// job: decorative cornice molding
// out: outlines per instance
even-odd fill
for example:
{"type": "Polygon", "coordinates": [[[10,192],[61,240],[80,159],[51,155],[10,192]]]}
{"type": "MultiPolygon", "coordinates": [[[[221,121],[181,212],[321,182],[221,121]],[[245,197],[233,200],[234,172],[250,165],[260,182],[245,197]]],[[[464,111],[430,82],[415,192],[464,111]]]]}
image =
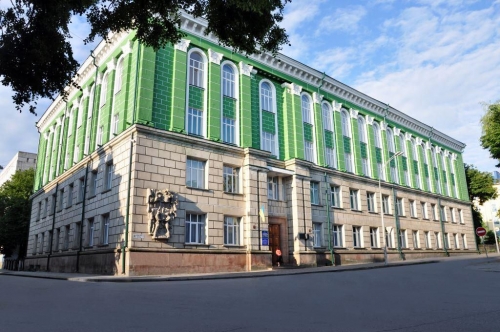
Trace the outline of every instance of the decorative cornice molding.
{"type": "Polygon", "coordinates": [[[429,150],[431,149],[432,145],[431,143],[427,141],[426,143],[425,141],[425,148],[429,150]]]}
{"type": "Polygon", "coordinates": [[[87,87],[83,89],[83,93],[82,98],[87,98],[90,94],[90,89],[87,85],[87,87]]]}
{"type": "Polygon", "coordinates": [[[125,44],[122,48],[122,51],[123,55],[128,55],[126,54],[132,53],[133,47],[133,41],[129,41],[129,42],[125,44]]]}
{"type": "Polygon", "coordinates": [[[47,131],[43,133],[43,136],[45,140],[47,140],[49,136],[49,131],[47,131]]]}
{"type": "Polygon", "coordinates": [[[178,43],[174,45],[174,47],[175,49],[180,51],[187,52],[187,50],[191,41],[186,39],[181,39],[178,43]]]}
{"type": "Polygon", "coordinates": [[[388,126],[387,122],[381,121],[380,122],[380,127],[382,131],[386,131],[388,126]]]}
{"type": "Polygon", "coordinates": [[[418,137],[416,137],[416,144],[418,145],[422,144],[423,141],[422,138],[418,137]]]}
{"type": "Polygon", "coordinates": [[[243,61],[239,62],[239,70],[242,75],[249,76],[252,74],[253,70],[253,66],[244,63],[245,62],[241,62],[243,61]]]}
{"type": "Polygon", "coordinates": [[[342,108],[342,103],[339,103],[335,101],[332,102],[332,106],[334,110],[335,111],[340,112],[340,111],[342,108]]]}
{"type": "Polygon", "coordinates": [[[410,139],[411,141],[412,135],[410,133],[405,133],[405,139],[409,141],[410,139]]]}
{"type": "Polygon", "coordinates": [[[223,54],[216,52],[211,49],[208,49],[209,61],[218,65],[220,65],[221,61],[223,57],[223,54]]]}
{"type": "Polygon", "coordinates": [[[366,115],[366,123],[369,125],[373,125],[374,119],[372,116],[368,115],[366,115]]]}
{"type": "Polygon", "coordinates": [[[351,118],[357,119],[357,117],[359,113],[359,111],[352,108],[349,109],[349,110],[351,118]]]}
{"type": "Polygon", "coordinates": [[[288,93],[289,93],[300,96],[302,90],[302,86],[300,86],[294,83],[283,83],[281,86],[287,89],[288,93]]]}
{"type": "Polygon", "coordinates": [[[315,92],[314,91],[312,96],[313,98],[313,102],[316,103],[321,104],[322,101],[324,96],[315,92]]]}
{"type": "Polygon", "coordinates": [[[401,132],[401,129],[397,128],[398,127],[393,127],[394,134],[395,136],[399,136],[401,132]]]}
{"type": "Polygon", "coordinates": [[[438,146],[435,146],[435,149],[436,153],[441,153],[442,148],[438,146]]]}

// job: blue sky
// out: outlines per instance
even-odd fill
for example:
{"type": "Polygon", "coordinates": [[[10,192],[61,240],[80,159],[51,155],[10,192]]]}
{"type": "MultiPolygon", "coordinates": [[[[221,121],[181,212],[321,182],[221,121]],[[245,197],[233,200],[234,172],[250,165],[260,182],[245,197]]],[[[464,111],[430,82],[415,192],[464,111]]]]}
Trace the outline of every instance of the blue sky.
{"type": "MultiPolygon", "coordinates": [[[[290,35],[292,46],[284,48],[283,53],[321,71],[325,71],[330,76],[392,106],[409,115],[466,144],[464,161],[475,165],[483,171],[493,171],[497,162],[489,158],[489,153],[480,147],[479,138],[481,134],[480,119],[484,112],[484,104],[500,100],[500,1],[448,0],[368,0],[364,1],[322,0],[294,0],[286,8],[285,18],[282,24],[290,35]]],[[[0,108],[3,116],[0,122],[0,165],[5,165],[17,151],[37,151],[38,137],[35,123],[49,105],[49,101],[39,102],[38,118],[26,112],[18,114],[11,103],[11,91],[0,85],[0,108]]],[[[82,61],[89,55],[90,47],[83,44],[82,39],[87,35],[88,27],[82,19],[75,19],[71,28],[75,53],[78,60],[82,61]]],[[[0,0],[0,7],[8,5],[10,1],[0,0]]]]}

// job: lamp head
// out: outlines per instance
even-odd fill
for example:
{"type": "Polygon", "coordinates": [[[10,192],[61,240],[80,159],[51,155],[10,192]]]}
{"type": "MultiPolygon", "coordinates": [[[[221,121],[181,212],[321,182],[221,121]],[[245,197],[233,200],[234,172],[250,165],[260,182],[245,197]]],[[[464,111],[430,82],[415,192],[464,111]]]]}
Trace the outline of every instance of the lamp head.
{"type": "Polygon", "coordinates": [[[398,151],[393,155],[395,156],[399,156],[403,154],[403,152],[399,151],[398,151]]]}

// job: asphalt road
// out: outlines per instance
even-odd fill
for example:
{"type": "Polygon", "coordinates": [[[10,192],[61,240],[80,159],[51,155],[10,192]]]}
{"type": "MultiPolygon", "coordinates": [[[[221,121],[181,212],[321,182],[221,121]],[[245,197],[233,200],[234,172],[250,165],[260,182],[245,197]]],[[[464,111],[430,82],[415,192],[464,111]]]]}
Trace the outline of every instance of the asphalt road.
{"type": "Polygon", "coordinates": [[[475,259],[372,270],[243,279],[133,283],[88,283],[7,276],[0,276],[0,331],[121,331],[211,331],[225,332],[234,331],[476,331],[500,331],[500,272],[486,268],[486,259],[475,259]]]}

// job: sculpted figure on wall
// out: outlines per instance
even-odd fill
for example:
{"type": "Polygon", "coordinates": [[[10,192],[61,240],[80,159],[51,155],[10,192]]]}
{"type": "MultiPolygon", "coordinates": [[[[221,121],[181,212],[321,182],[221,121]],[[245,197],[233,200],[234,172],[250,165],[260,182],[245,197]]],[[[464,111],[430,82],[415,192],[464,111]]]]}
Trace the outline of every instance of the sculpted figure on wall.
{"type": "Polygon", "coordinates": [[[176,216],[178,202],[175,194],[167,190],[148,189],[149,193],[148,200],[148,216],[149,220],[148,225],[149,232],[153,239],[170,239],[170,222],[173,221],[176,216]]]}

